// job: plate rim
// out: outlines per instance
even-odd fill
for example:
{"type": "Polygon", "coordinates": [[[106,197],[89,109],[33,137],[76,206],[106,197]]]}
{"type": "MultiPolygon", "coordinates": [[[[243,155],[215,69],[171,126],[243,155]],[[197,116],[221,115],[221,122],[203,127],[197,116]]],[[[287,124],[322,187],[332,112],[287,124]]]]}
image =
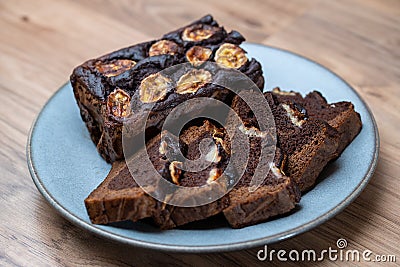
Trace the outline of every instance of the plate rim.
{"type": "Polygon", "coordinates": [[[308,231],[326,222],[342,211],[360,195],[372,177],[376,168],[378,162],[380,142],[377,124],[372,112],[368,105],[355,89],[346,81],[333,71],[321,64],[313,60],[289,50],[269,45],[247,42],[245,44],[253,45],[261,47],[265,47],[283,52],[288,53],[317,65],[333,74],[337,78],[347,85],[365,107],[368,114],[371,118],[375,143],[373,158],[366,174],[353,191],[335,207],[314,219],[295,228],[277,234],[236,243],[216,245],[193,245],[189,246],[185,245],[175,245],[151,242],[126,237],[98,227],[85,221],[72,213],[58,202],[46,188],[43,184],[36,170],[31,153],[31,145],[32,138],[37,122],[46,106],[51,102],[53,98],[59,94],[64,87],[68,85],[69,81],[63,84],[45,103],[33,121],[28,134],[26,149],[27,165],[33,181],[38,190],[41,194],[49,203],[54,208],[66,219],[75,225],[80,227],[101,237],[127,245],[137,246],[145,248],[171,252],[198,253],[223,252],[233,251],[247,249],[262,245],[269,244],[285,240],[308,231]]]}

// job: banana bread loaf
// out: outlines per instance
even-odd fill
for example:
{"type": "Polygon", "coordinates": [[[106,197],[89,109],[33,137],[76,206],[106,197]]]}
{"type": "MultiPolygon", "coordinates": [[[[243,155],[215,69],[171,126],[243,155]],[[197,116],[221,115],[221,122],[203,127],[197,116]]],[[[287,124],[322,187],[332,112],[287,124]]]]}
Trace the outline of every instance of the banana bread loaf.
{"type": "Polygon", "coordinates": [[[159,132],[165,118],[174,107],[187,100],[198,97],[211,97],[222,101],[229,102],[230,91],[212,84],[215,74],[210,70],[197,69],[204,61],[215,62],[224,68],[236,69],[245,74],[262,90],[264,84],[264,80],[260,63],[253,59],[248,58],[245,51],[239,46],[245,39],[241,34],[235,31],[228,32],[222,27],[210,16],[206,16],[186,26],[165,35],[160,39],[134,45],[88,61],[75,68],[70,78],[74,93],[81,115],[100,154],[110,163],[124,158],[124,153],[122,147],[122,126],[129,118],[131,126],[138,127],[132,129],[133,135],[140,134],[145,128],[148,140],[159,132]],[[161,71],[173,66],[186,62],[194,68],[169,75],[161,71]],[[195,77],[198,81],[195,87],[186,87],[186,81],[195,77]]]}

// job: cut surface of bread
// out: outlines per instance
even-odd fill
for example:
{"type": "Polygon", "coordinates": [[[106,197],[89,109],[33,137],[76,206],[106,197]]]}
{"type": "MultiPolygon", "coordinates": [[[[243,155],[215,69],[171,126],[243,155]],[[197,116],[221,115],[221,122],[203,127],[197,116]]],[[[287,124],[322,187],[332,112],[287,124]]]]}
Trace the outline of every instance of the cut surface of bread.
{"type": "Polygon", "coordinates": [[[355,111],[354,106],[351,102],[345,101],[338,102],[329,104],[319,91],[313,91],[309,93],[304,97],[299,93],[291,91],[282,91],[278,88],[274,88],[272,92],[279,102],[291,101],[299,104],[305,108],[309,117],[323,120],[339,132],[339,139],[337,151],[338,157],[357,135],[360,132],[362,125],[360,114],[355,111]]]}
{"type": "Polygon", "coordinates": [[[252,188],[251,183],[256,169],[260,160],[260,138],[256,137],[250,137],[250,155],[247,167],[243,175],[234,188],[230,191],[228,195],[230,203],[228,207],[223,212],[226,219],[232,228],[241,228],[247,226],[256,224],[265,221],[274,216],[284,214],[294,209],[297,204],[300,200],[300,191],[295,183],[283,173],[282,169],[284,166],[286,159],[278,147],[272,162],[269,162],[270,168],[268,168],[263,181],[256,189],[252,188]]]}
{"type": "Polygon", "coordinates": [[[85,204],[87,212],[92,223],[99,224],[106,224],[114,222],[129,220],[136,221],[149,217],[153,214],[156,204],[156,200],[150,196],[140,187],[137,184],[131,175],[124,161],[118,161],[113,164],[110,172],[105,179],[85,200],[85,204]]]}
{"type": "MultiPolygon", "coordinates": [[[[280,103],[271,92],[265,92],[264,96],[267,101],[275,122],[278,146],[288,157],[287,168],[283,171],[296,182],[302,192],[311,188],[314,184],[319,174],[328,162],[337,156],[336,152],[338,147],[338,134],[336,130],[327,123],[325,121],[308,117],[304,108],[294,102],[287,101],[280,103]]],[[[235,97],[232,104],[233,109],[249,127],[258,127],[257,120],[247,104],[239,97],[235,97]]]]}

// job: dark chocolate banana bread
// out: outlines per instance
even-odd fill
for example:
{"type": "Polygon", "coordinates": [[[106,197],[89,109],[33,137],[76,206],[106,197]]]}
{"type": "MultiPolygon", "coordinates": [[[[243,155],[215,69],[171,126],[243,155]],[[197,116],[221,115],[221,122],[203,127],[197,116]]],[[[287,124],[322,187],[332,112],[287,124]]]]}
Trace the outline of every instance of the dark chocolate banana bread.
{"type": "MultiPolygon", "coordinates": [[[[105,179],[85,200],[85,204],[87,212],[92,223],[99,224],[104,224],[121,221],[128,220],[136,221],[145,218],[149,217],[155,212],[156,200],[150,196],[140,187],[137,184],[131,175],[125,161],[118,161],[113,163],[111,170],[105,179]]],[[[149,190],[153,190],[153,188],[149,188],[149,190]]]]}
{"type": "Polygon", "coordinates": [[[243,141],[250,141],[248,164],[242,177],[234,184],[234,180],[237,173],[234,169],[225,170],[232,153],[239,154],[232,151],[230,138],[224,129],[215,126],[212,122],[205,120],[203,125],[190,127],[181,137],[183,142],[188,145],[187,158],[192,160],[198,158],[200,143],[204,138],[210,138],[215,141],[215,148],[206,154],[206,158],[213,159],[213,164],[199,172],[184,172],[179,182],[184,186],[202,186],[205,182],[209,183],[216,179],[224,179],[220,182],[226,183],[227,187],[234,187],[229,193],[220,199],[209,204],[196,207],[178,207],[157,203],[163,205],[165,209],[158,209],[157,215],[153,218],[158,225],[164,229],[172,228],[192,221],[204,219],[223,211],[225,217],[230,225],[234,228],[238,228],[258,223],[266,220],[272,216],[286,213],[293,209],[300,199],[300,191],[294,182],[284,175],[281,170],[284,166],[285,158],[278,147],[271,152],[275,154],[270,163],[271,171],[267,170],[264,180],[255,191],[250,191],[250,181],[259,162],[261,141],[261,137],[252,136],[243,141]]]}
{"type": "Polygon", "coordinates": [[[223,212],[226,219],[232,228],[239,228],[265,221],[271,217],[287,213],[293,209],[300,200],[300,191],[295,182],[285,175],[283,171],[286,161],[286,157],[279,148],[273,149],[275,154],[271,162],[267,162],[268,166],[264,175],[264,179],[258,188],[251,190],[251,181],[254,177],[255,169],[261,164],[260,159],[260,154],[262,143],[262,136],[249,136],[249,143],[250,143],[248,163],[245,172],[233,189],[228,194],[230,204],[223,212]]]}
{"type": "Polygon", "coordinates": [[[229,143],[225,143],[221,137],[225,134],[224,129],[209,120],[201,120],[196,125],[192,125],[181,133],[180,137],[180,141],[187,148],[184,155],[187,159],[193,161],[200,160],[199,164],[188,165],[187,162],[177,162],[187,165],[188,169],[179,173],[181,174],[170,181],[182,187],[197,187],[196,194],[189,194],[183,189],[180,197],[184,201],[194,203],[200,199],[209,196],[207,190],[211,190],[220,192],[222,197],[217,200],[210,203],[193,207],[180,207],[158,202],[156,210],[153,216],[154,222],[162,229],[169,229],[194,221],[205,219],[221,212],[229,203],[229,199],[226,195],[229,177],[222,175],[229,161],[229,143]],[[204,188],[204,185],[210,185],[210,188],[204,188]],[[208,139],[209,142],[201,143],[208,139]]]}
{"type": "MultiPolygon", "coordinates": [[[[209,193],[203,186],[207,184],[212,186],[213,193],[218,189],[222,196],[216,200],[206,204],[193,207],[181,207],[170,205],[154,199],[145,193],[136,183],[131,174],[125,161],[115,162],[111,171],[104,182],[84,201],[90,218],[93,223],[107,223],[128,220],[136,221],[146,217],[152,217],[156,225],[163,229],[170,229],[191,222],[204,219],[222,212],[232,227],[238,228],[264,221],[274,215],[283,214],[293,209],[300,198],[300,194],[295,183],[285,176],[281,170],[283,168],[285,159],[278,148],[271,164],[271,169],[264,181],[254,192],[249,192],[249,184],[259,160],[260,138],[251,136],[249,163],[243,176],[229,194],[225,194],[232,182],[232,173],[224,172],[230,159],[231,148],[226,131],[209,120],[205,120],[198,125],[193,125],[182,132],[179,139],[180,148],[173,144],[173,138],[161,140],[160,134],[147,143],[147,152],[154,167],[169,182],[185,187],[197,187],[198,190],[195,195],[189,195],[185,192],[176,194],[185,201],[196,202],[198,198],[207,197],[209,193]],[[167,159],[165,151],[171,148],[174,152],[179,149],[188,160],[195,160],[202,156],[209,165],[199,171],[180,170],[185,161],[167,159]],[[213,142],[209,144],[200,144],[207,138],[213,142]]],[[[137,168],[131,172],[143,175],[143,169],[136,165],[128,163],[130,167],[137,168]]],[[[148,181],[155,187],[149,186],[146,190],[156,190],[157,182],[148,181]]],[[[137,158],[133,157],[127,160],[135,162],[137,158]]],[[[169,195],[164,195],[166,201],[169,195]]]]}
{"type": "MultiPolygon", "coordinates": [[[[193,207],[180,207],[169,205],[157,200],[145,193],[137,184],[131,174],[136,174],[148,179],[149,186],[145,189],[155,192],[159,183],[151,174],[146,173],[146,169],[136,164],[137,158],[143,154],[139,153],[128,159],[128,163],[121,161],[114,162],[111,170],[104,182],[85,199],[85,205],[92,223],[103,224],[126,220],[136,221],[143,218],[152,217],[155,223],[162,229],[168,229],[194,221],[204,219],[222,212],[229,204],[229,199],[226,195],[227,185],[226,177],[220,177],[226,166],[229,158],[221,144],[217,142],[216,134],[219,134],[220,130],[217,126],[206,120],[202,125],[190,127],[181,133],[179,142],[172,134],[168,134],[169,138],[162,139],[161,133],[148,142],[146,146],[147,152],[155,170],[167,181],[183,187],[199,187],[196,195],[188,195],[184,190],[175,192],[180,201],[197,202],[196,198],[200,198],[207,195],[206,189],[200,187],[209,183],[213,192],[220,190],[223,197],[210,203],[193,207]],[[212,143],[207,144],[205,152],[203,156],[208,166],[200,171],[191,172],[182,170],[184,159],[177,156],[173,158],[167,158],[167,151],[171,151],[176,156],[180,150],[184,157],[193,160],[197,159],[200,154],[199,148],[200,142],[205,138],[211,138],[212,143]],[[128,166],[132,168],[130,173],[128,166]]],[[[166,201],[170,196],[158,194],[166,201]]]]}
{"type": "MultiPolygon", "coordinates": [[[[104,224],[121,221],[128,220],[136,221],[144,218],[151,217],[155,212],[157,200],[145,192],[136,182],[131,173],[137,174],[154,180],[148,180],[151,185],[147,187],[148,190],[155,191],[157,184],[156,180],[152,173],[148,173],[141,165],[129,164],[133,169],[130,170],[125,160],[113,162],[110,172],[105,179],[85,200],[85,205],[91,221],[97,224],[104,224]]],[[[160,155],[159,150],[162,136],[158,135],[146,144],[149,155],[153,155],[151,159],[155,169],[161,173],[168,174],[168,162],[160,155]]],[[[137,154],[127,160],[137,162],[139,157],[143,155],[140,150],[137,154]]]]}
{"type": "MultiPolygon", "coordinates": [[[[308,117],[305,108],[294,102],[289,102],[279,103],[274,95],[270,92],[265,92],[264,94],[275,120],[276,132],[278,139],[278,146],[288,157],[287,168],[283,171],[296,182],[302,192],[311,188],[314,184],[319,174],[328,162],[336,157],[339,136],[337,131],[324,121],[317,119],[308,117]]],[[[258,127],[257,121],[253,114],[245,102],[239,97],[235,97],[232,104],[233,110],[238,114],[248,127],[258,127]]]]}
{"type": "Polygon", "coordinates": [[[214,62],[226,69],[236,69],[245,74],[262,90],[264,84],[264,80],[260,63],[253,59],[248,58],[245,51],[239,46],[245,39],[241,34],[235,31],[228,32],[222,27],[210,16],[206,16],[188,25],[167,34],[160,39],[134,45],[88,61],[75,68],[70,78],[74,93],[81,115],[100,154],[110,163],[124,158],[122,146],[122,126],[129,118],[133,136],[142,133],[144,126],[149,135],[153,136],[159,132],[165,118],[175,106],[189,99],[200,97],[211,97],[228,103],[231,92],[211,83],[219,75],[211,70],[196,69],[205,61],[214,62]],[[170,74],[161,72],[167,68],[186,62],[194,68],[170,74]],[[194,77],[198,80],[194,86],[188,87],[186,82],[194,77]],[[149,112],[148,118],[145,111],[149,112]]]}
{"type": "MultiPolygon", "coordinates": [[[[169,229],[222,213],[233,229],[258,223],[293,210],[300,199],[300,192],[312,188],[318,176],[327,163],[338,156],[355,137],[361,129],[361,119],[350,102],[327,103],[326,99],[318,92],[313,92],[304,97],[294,92],[283,92],[277,88],[263,95],[273,115],[270,119],[276,127],[277,142],[273,141],[271,127],[262,132],[253,112],[241,98],[216,83],[223,80],[232,85],[239,85],[252,92],[245,80],[238,80],[230,75],[230,70],[237,70],[246,75],[262,91],[264,80],[260,63],[247,57],[240,45],[246,39],[236,31],[228,32],[209,15],[165,35],[160,39],[134,45],[88,61],[75,68],[70,78],[76,100],[82,117],[99,152],[106,161],[113,163],[111,171],[103,182],[85,199],[85,205],[91,221],[97,225],[127,220],[136,221],[150,217],[160,229],[169,229]],[[179,133],[175,135],[165,130],[161,132],[165,119],[175,107],[190,100],[203,97],[216,99],[231,106],[245,125],[235,125],[228,116],[225,127],[233,127],[234,133],[230,136],[225,128],[216,122],[208,119],[193,120],[179,133]],[[125,159],[122,141],[122,130],[124,125],[129,125],[129,142],[133,143],[145,133],[146,144],[140,145],[125,159]],[[249,150],[245,153],[231,142],[240,135],[245,137],[241,142],[249,144],[249,150]],[[240,166],[232,165],[233,158],[246,157],[244,173],[238,176],[240,166]],[[266,167],[262,173],[262,181],[255,187],[253,181],[257,169],[260,165],[266,167]],[[185,206],[171,205],[171,200],[189,204],[185,206]],[[159,190],[166,183],[173,186],[166,191],[159,190]],[[149,159],[149,169],[141,162],[144,157],[149,159]],[[221,68],[206,65],[206,61],[217,63],[221,68]],[[269,154],[261,156],[261,152],[266,146],[269,154]],[[184,67],[168,69],[182,63],[187,63],[184,67]],[[139,178],[147,184],[139,186],[139,178]],[[216,199],[203,203],[204,199],[216,199]]],[[[197,118],[203,109],[212,110],[210,106],[189,106],[173,117],[197,118]]]]}
{"type": "Polygon", "coordinates": [[[278,88],[274,88],[272,92],[276,97],[279,102],[291,101],[299,104],[307,110],[308,117],[313,118],[322,119],[338,131],[340,137],[337,152],[338,157],[357,135],[360,131],[362,126],[360,114],[355,111],[352,102],[344,101],[329,104],[319,91],[310,92],[303,98],[299,93],[291,91],[288,92],[282,91],[278,88]]]}

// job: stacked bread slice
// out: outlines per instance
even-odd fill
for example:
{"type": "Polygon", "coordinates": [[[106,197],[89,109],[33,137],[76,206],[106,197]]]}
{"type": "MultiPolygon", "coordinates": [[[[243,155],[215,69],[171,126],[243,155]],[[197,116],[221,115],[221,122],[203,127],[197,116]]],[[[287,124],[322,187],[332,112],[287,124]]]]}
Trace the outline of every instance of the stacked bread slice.
{"type": "Polygon", "coordinates": [[[312,189],[319,175],[325,166],[340,155],[361,130],[361,118],[350,102],[328,103],[320,93],[315,91],[305,96],[292,91],[282,91],[278,88],[262,93],[264,79],[260,63],[255,59],[249,59],[240,45],[244,40],[243,36],[235,31],[227,32],[210,15],[165,35],[160,39],[132,46],[86,62],[76,68],[71,76],[71,82],[82,117],[99,152],[113,166],[105,179],[84,201],[91,221],[97,225],[127,220],[137,221],[146,218],[151,218],[154,224],[163,229],[170,229],[222,213],[231,227],[239,228],[265,221],[272,217],[293,211],[300,200],[301,193],[312,189]],[[178,134],[162,130],[164,121],[175,107],[187,101],[207,97],[224,102],[239,119],[240,125],[227,114],[223,124],[207,117],[191,119],[178,134]],[[270,110],[274,131],[262,129],[252,109],[241,96],[212,82],[226,74],[229,69],[237,70],[251,80],[264,101],[261,105],[270,110]],[[123,127],[128,122],[135,136],[135,126],[143,123],[146,140],[145,145],[138,148],[125,159],[122,143],[123,127]],[[171,195],[178,195],[181,202],[197,203],[199,197],[207,197],[210,189],[221,194],[219,198],[197,205],[175,205],[170,202],[171,195]],[[195,188],[197,193],[193,194],[181,189],[174,189],[170,192],[160,194],[159,189],[163,183],[173,184],[182,188],[195,188]],[[165,69],[186,62],[195,69],[182,69],[169,76],[163,73],[165,69]],[[200,159],[208,164],[196,171],[184,168],[186,161],[195,161],[200,159]],[[233,146],[232,141],[238,136],[242,136],[241,140],[249,148],[244,154],[233,146]],[[240,167],[230,164],[234,158],[246,157],[243,172],[238,171],[240,167]],[[140,163],[144,155],[148,155],[149,163],[161,180],[140,163]],[[260,165],[264,167],[260,182],[254,187],[254,177],[260,165]],[[204,62],[215,62],[222,70],[201,67],[204,62]],[[269,151],[268,160],[263,153],[264,148],[269,151]],[[227,126],[235,131],[228,133],[227,126]],[[208,140],[208,145],[204,146],[204,140],[208,140]],[[145,185],[137,181],[146,180],[145,185]]]}

